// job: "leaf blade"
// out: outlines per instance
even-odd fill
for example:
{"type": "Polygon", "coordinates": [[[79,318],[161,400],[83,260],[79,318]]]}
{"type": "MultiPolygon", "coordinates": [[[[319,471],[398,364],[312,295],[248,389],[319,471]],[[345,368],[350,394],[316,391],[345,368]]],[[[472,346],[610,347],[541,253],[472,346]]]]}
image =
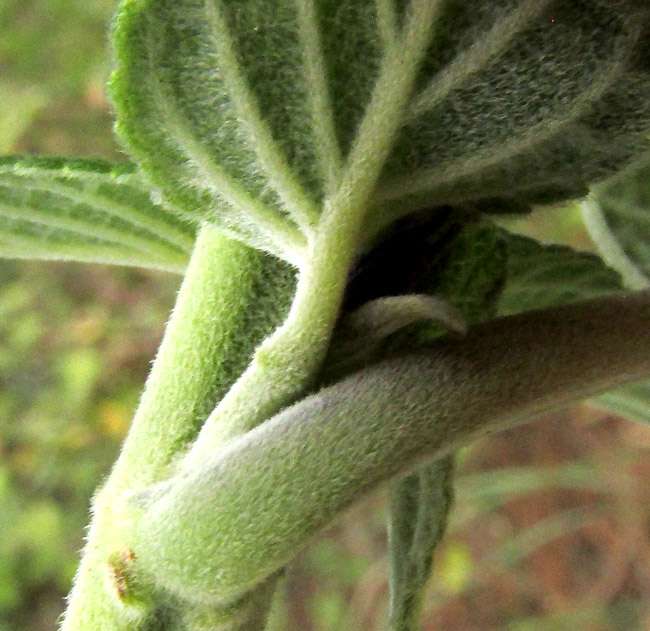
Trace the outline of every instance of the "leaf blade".
{"type": "Polygon", "coordinates": [[[239,71],[239,66],[223,11],[225,7],[221,0],[208,0],[206,7],[207,18],[211,25],[215,52],[220,59],[220,68],[225,87],[229,94],[237,118],[247,134],[251,147],[262,170],[268,174],[268,180],[287,212],[301,225],[308,229],[315,221],[316,212],[312,202],[295,180],[265,121],[261,116],[257,102],[245,80],[239,71]]]}
{"type": "Polygon", "coordinates": [[[366,244],[381,229],[399,217],[424,207],[502,197],[518,206],[583,196],[588,185],[621,167],[650,144],[650,63],[647,50],[647,8],[631,0],[580,0],[569,5],[556,0],[441,2],[373,0],[245,0],[235,3],[218,0],[123,0],[113,34],[118,65],[111,82],[121,136],[145,171],[173,203],[195,218],[218,221],[250,242],[257,225],[262,236],[256,244],[289,260],[324,210],[344,204],[368,214],[366,244]]]}
{"type": "MultiPolygon", "coordinates": [[[[394,176],[418,172],[425,163],[432,167],[431,196],[440,198],[480,196],[483,189],[498,183],[503,195],[512,187],[519,199],[536,200],[527,193],[550,177],[564,179],[565,194],[578,196],[590,181],[599,179],[619,161],[626,161],[620,146],[605,147],[609,142],[602,133],[615,121],[610,110],[615,102],[626,108],[648,88],[640,84],[648,61],[640,61],[638,46],[644,37],[632,20],[633,6],[626,16],[623,5],[610,4],[610,12],[597,2],[519,4],[495,3],[490,11],[481,2],[450,3],[446,17],[449,27],[436,49],[441,61],[432,60],[430,68],[438,71],[433,86],[441,93],[440,104],[430,115],[408,125],[403,132],[414,139],[410,159],[395,165],[394,176]],[[516,151],[508,161],[498,160],[502,145],[507,147],[514,139],[516,151]],[[481,37],[467,39],[467,24],[481,37]],[[522,85],[536,85],[527,96],[520,91],[522,85]],[[474,156],[479,150],[488,161],[485,165],[474,156]],[[482,44],[472,51],[471,43],[482,38],[482,44]],[[609,37],[596,40],[597,34],[607,32],[609,37]],[[556,132],[549,137],[548,130],[556,127],[556,132]],[[556,23],[550,23],[551,11],[556,23]],[[580,71],[571,66],[578,62],[580,71]]],[[[644,118],[643,127],[647,129],[647,113],[641,101],[635,101],[636,115],[630,117],[630,126],[644,118]]],[[[630,139],[636,135],[621,118],[615,135],[631,132],[630,139]]],[[[391,190],[393,177],[386,179],[385,189],[391,190]]]]}
{"type": "Polygon", "coordinates": [[[3,244],[0,255],[23,258],[38,258],[132,265],[162,269],[182,274],[193,246],[195,230],[178,218],[167,208],[153,201],[149,187],[131,165],[114,166],[101,161],[6,156],[0,160],[0,230],[3,244]]]}
{"type": "Polygon", "coordinates": [[[560,245],[545,245],[523,236],[504,232],[503,236],[508,250],[508,270],[506,283],[500,299],[498,311],[500,315],[511,315],[530,310],[562,305],[581,300],[600,297],[623,291],[623,286],[619,274],[608,267],[597,256],[560,245]]]}
{"type": "Polygon", "coordinates": [[[434,553],[445,532],[449,513],[453,499],[453,484],[454,458],[448,455],[391,484],[390,488],[389,539],[389,557],[392,576],[390,581],[391,627],[394,631],[417,631],[420,627],[419,620],[425,588],[431,573],[434,553]]]}

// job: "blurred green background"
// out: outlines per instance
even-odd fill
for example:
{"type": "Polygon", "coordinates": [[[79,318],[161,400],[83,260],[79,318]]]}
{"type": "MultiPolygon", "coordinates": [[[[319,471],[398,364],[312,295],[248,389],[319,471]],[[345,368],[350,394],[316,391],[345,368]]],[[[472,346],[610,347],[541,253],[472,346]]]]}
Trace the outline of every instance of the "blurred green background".
{"type": "MultiPolygon", "coordinates": [[[[0,631],[54,631],[78,561],[91,495],[114,461],[163,331],[180,279],[175,276],[100,266],[0,261],[0,631]]],[[[426,605],[425,631],[617,631],[650,629],[650,461],[650,430],[584,407],[478,443],[459,457],[458,497],[449,535],[439,551],[426,605]]],[[[109,70],[106,33],[115,0],[0,0],[0,152],[101,157],[118,161],[125,159],[112,136],[110,108],[103,91],[109,70]]],[[[285,596],[274,609],[274,629],[307,631],[376,630],[385,628],[387,595],[384,495],[379,493],[353,510],[298,559],[283,588],[285,596]]],[[[554,212],[516,224],[519,230],[586,248],[590,247],[576,213],[554,212]]]]}
{"type": "MultiPolygon", "coordinates": [[[[91,495],[114,461],[153,357],[179,283],[179,277],[102,266],[0,261],[0,631],[54,629],[78,561],[91,495]]],[[[109,67],[106,30],[114,7],[114,0],[0,0],[0,152],[97,157],[125,160],[112,136],[110,108],[103,93],[109,67]]]]}

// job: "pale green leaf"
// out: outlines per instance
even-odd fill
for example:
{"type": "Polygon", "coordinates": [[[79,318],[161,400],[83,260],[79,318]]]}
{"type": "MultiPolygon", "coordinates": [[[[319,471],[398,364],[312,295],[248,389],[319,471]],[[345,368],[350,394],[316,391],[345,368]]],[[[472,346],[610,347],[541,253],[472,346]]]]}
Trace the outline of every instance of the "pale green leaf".
{"type": "Polygon", "coordinates": [[[590,184],[617,169],[647,147],[650,124],[650,66],[646,6],[632,0],[399,0],[122,0],[114,31],[117,68],[110,85],[118,116],[117,131],[145,172],[172,203],[196,221],[210,217],[254,244],[295,262],[322,210],[347,202],[367,213],[363,237],[369,242],[384,227],[410,211],[451,202],[497,200],[507,207],[581,196],[590,184]]]}
{"type": "Polygon", "coordinates": [[[503,234],[507,247],[508,255],[506,283],[499,302],[499,314],[507,315],[599,297],[624,290],[620,276],[606,265],[597,256],[560,245],[544,245],[530,238],[504,232],[503,234]]]}
{"type": "Polygon", "coordinates": [[[608,262],[620,272],[629,287],[635,289],[642,289],[650,287],[650,161],[647,157],[642,161],[596,189],[583,206],[583,212],[587,226],[594,240],[608,262]]]}
{"type": "Polygon", "coordinates": [[[145,267],[183,273],[195,239],[195,228],[176,216],[166,207],[152,200],[150,189],[132,165],[113,166],[100,161],[81,160],[73,161],[60,158],[41,159],[11,156],[0,159],[0,257],[81,261],[145,267]]]}

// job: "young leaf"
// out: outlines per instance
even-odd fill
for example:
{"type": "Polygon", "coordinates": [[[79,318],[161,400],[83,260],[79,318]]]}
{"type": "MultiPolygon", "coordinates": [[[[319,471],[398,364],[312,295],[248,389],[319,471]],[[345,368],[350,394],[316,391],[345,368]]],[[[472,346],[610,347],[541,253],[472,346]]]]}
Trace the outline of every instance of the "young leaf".
{"type": "Polygon", "coordinates": [[[398,2],[380,0],[123,0],[113,33],[118,67],[110,84],[118,116],[117,131],[148,176],[174,205],[196,220],[210,218],[229,228],[251,243],[297,262],[322,210],[349,204],[366,217],[363,238],[370,242],[382,228],[411,211],[450,202],[500,198],[507,207],[584,195],[588,184],[619,168],[647,146],[650,127],[650,71],[648,6],[633,0],[415,0],[398,2]]]}
{"type": "Polygon", "coordinates": [[[624,289],[619,274],[608,267],[597,256],[560,245],[545,245],[523,236],[508,233],[504,231],[503,235],[507,248],[507,277],[504,289],[500,297],[498,312],[502,315],[515,314],[530,310],[562,305],[572,302],[605,296],[624,289]]]}
{"type": "Polygon", "coordinates": [[[342,317],[330,346],[321,377],[325,382],[335,381],[335,377],[354,371],[380,357],[384,354],[387,339],[417,323],[432,321],[440,324],[448,329],[461,334],[466,332],[467,326],[461,313],[443,298],[422,294],[408,294],[402,295],[381,297],[367,302],[351,313],[342,317]]]}
{"type": "Polygon", "coordinates": [[[650,187],[647,182],[650,175],[650,160],[647,158],[594,190],[592,196],[583,204],[583,214],[590,233],[606,260],[622,274],[627,286],[634,289],[642,289],[650,287],[650,187]]]}
{"type": "Polygon", "coordinates": [[[354,344],[361,336],[367,335],[366,343],[373,343],[379,341],[411,324],[423,320],[437,320],[449,329],[461,334],[466,332],[467,326],[460,312],[443,299],[422,294],[407,294],[396,296],[388,296],[369,301],[345,318],[342,323],[343,334],[349,344],[354,344]]]}
{"type": "Polygon", "coordinates": [[[16,258],[39,258],[133,265],[183,273],[194,243],[195,228],[178,218],[164,206],[152,200],[150,190],[132,165],[113,166],[100,161],[10,157],[0,158],[0,256],[16,258]]]}

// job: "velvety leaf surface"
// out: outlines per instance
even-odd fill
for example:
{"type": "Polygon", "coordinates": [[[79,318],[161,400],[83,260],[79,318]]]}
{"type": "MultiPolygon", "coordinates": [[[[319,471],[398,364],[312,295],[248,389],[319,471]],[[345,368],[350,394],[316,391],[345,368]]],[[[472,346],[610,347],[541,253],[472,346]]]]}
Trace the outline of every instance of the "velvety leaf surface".
{"type": "Polygon", "coordinates": [[[15,258],[36,258],[108,263],[162,269],[180,273],[184,270],[194,243],[195,228],[177,217],[165,207],[152,201],[150,190],[132,165],[112,166],[101,161],[5,157],[0,160],[0,256],[15,258]]]}
{"type": "Polygon", "coordinates": [[[507,271],[507,280],[499,301],[499,315],[508,315],[599,297],[623,290],[620,276],[595,255],[577,251],[567,246],[555,245],[544,245],[532,239],[518,235],[503,232],[508,254],[507,271]]]}
{"type": "Polygon", "coordinates": [[[123,0],[113,33],[118,67],[112,79],[112,92],[118,114],[117,131],[144,170],[169,199],[195,221],[209,216],[255,245],[290,258],[322,210],[361,190],[360,206],[369,206],[365,230],[371,234],[411,210],[451,202],[500,198],[506,206],[583,196],[589,184],[619,168],[646,147],[650,125],[650,61],[646,3],[629,0],[423,0],[237,0],[123,0]]]}

